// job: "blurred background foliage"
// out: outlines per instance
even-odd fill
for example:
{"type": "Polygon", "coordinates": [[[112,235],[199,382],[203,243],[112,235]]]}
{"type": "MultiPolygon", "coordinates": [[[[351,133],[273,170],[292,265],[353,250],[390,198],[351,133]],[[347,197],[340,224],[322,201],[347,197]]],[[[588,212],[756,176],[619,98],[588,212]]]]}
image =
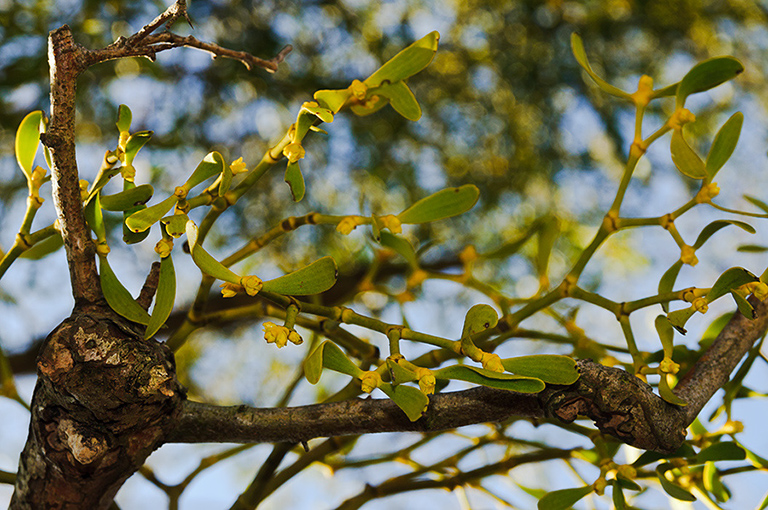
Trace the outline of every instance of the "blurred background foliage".
{"type": "MultiPolygon", "coordinates": [[[[178,21],[173,30],[269,59],[288,43],[295,48],[274,75],[188,49],[160,53],[156,62],[131,58],[90,68],[78,82],[78,160],[82,178],[93,180],[105,150],[116,146],[116,108],[123,102],[133,110],[133,130],[150,129],[155,135],[136,160],[137,182],[152,182],[156,199],[166,197],[211,149],[221,151],[228,162],[242,156],[250,168],[284,134],[315,89],[346,88],[353,79],[363,79],[396,52],[434,29],[442,34],[437,56],[430,66],[408,81],[425,114],[414,124],[388,108],[363,119],[346,112],[324,127],[329,135],[308,136],[302,167],[309,191],[303,202],[293,205],[280,164],[219,221],[208,242],[215,253],[224,255],[285,217],[315,211],[331,214],[395,214],[420,198],[443,187],[474,183],[482,189],[479,205],[467,215],[407,231],[416,245],[431,238],[438,246],[424,246],[427,260],[450,263],[469,242],[486,253],[521,235],[539,217],[555,214],[562,232],[549,265],[552,283],[566,272],[576,250],[586,244],[614,196],[632,134],[633,110],[600,92],[583,74],[570,51],[571,32],[580,33],[596,73],[630,93],[643,73],[653,77],[657,88],[678,81],[696,61],[727,53],[742,60],[747,71],[738,79],[688,102],[699,120],[691,126],[692,142],[704,155],[718,126],[737,108],[747,113],[742,139],[752,150],[733,159],[740,170],[719,175],[724,205],[735,206],[740,194],[764,187],[768,46],[768,5],[746,0],[517,0],[366,0],[294,1],[190,0],[189,9],[194,29],[178,21]]],[[[13,139],[20,120],[32,109],[48,110],[47,32],[67,22],[72,28],[77,42],[89,48],[102,47],[139,29],[167,7],[166,2],[119,0],[0,0],[0,246],[8,248],[17,230],[27,191],[13,156],[13,139]]],[[[185,383],[211,401],[274,404],[285,376],[301,361],[300,351],[266,356],[251,325],[230,331],[232,342],[223,343],[217,330],[201,332],[190,349],[178,352],[179,365],[191,369],[185,383]]],[[[680,254],[668,236],[632,240],[622,233],[603,248],[584,285],[620,301],[654,294],[660,275],[680,254]],[[623,278],[630,270],[656,262],[654,273],[630,289],[623,278]],[[599,288],[607,273],[613,280],[599,288]]],[[[326,228],[303,228],[272,244],[253,261],[261,275],[330,254],[338,261],[343,275],[362,271],[374,257],[364,226],[345,238],[326,228]]],[[[629,215],[662,215],[678,205],[695,184],[680,176],[670,161],[666,137],[641,162],[622,211],[629,215]]],[[[6,310],[36,310],[26,299],[57,304],[61,317],[14,319],[0,338],[12,352],[47,331],[72,307],[59,296],[46,296],[45,267],[20,265],[21,280],[4,279],[6,310]]],[[[456,336],[465,310],[478,299],[426,283],[424,303],[415,303],[410,319],[426,332],[456,336]]],[[[537,292],[534,246],[521,257],[477,267],[474,275],[512,297],[529,297],[537,292]]],[[[131,255],[119,255],[120,230],[116,228],[111,245],[124,267],[120,276],[131,290],[137,291],[152,259],[156,232],[131,255]]],[[[402,304],[382,294],[366,293],[355,303],[363,313],[388,314],[402,304]]],[[[580,322],[589,335],[601,335],[621,346],[621,334],[614,320],[604,332],[605,314],[580,322]]],[[[717,276],[725,266],[742,265],[760,273],[764,268],[764,254],[742,254],[705,274],[717,276]]],[[[671,99],[646,114],[646,134],[663,122],[674,106],[671,99]]],[[[190,302],[199,281],[195,267],[179,283],[179,300],[190,302]]],[[[685,267],[679,285],[708,285],[711,281],[685,267]]],[[[733,256],[735,240],[712,247],[733,256]]],[[[393,283],[393,296],[405,288],[404,279],[393,283]]],[[[686,232],[690,243],[704,224],[686,232]]],[[[55,217],[47,200],[48,222],[55,217]]]]}

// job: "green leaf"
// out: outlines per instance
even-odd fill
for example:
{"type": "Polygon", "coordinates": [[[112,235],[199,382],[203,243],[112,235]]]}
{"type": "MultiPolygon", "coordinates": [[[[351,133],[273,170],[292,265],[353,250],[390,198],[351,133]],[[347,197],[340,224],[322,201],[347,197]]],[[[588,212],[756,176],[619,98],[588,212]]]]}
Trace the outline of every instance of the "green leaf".
{"type": "Polygon", "coordinates": [[[379,231],[379,241],[381,245],[391,249],[405,258],[409,265],[414,268],[418,267],[418,260],[414,248],[407,239],[401,236],[398,236],[385,231],[379,231]]]}
{"type": "Polygon", "coordinates": [[[110,211],[124,211],[139,205],[146,204],[151,198],[154,191],[152,186],[148,184],[143,184],[115,194],[109,195],[100,195],[100,201],[102,209],[110,211]]]}
{"type": "MultiPolygon", "coordinates": [[[[138,212],[147,209],[146,205],[142,204],[127,210],[123,212],[123,222],[122,226],[124,243],[133,244],[143,241],[148,236],[150,231],[149,228],[141,232],[134,232],[127,226],[126,221],[129,217],[138,212]]],[[[136,187],[134,182],[123,180],[123,190],[126,191],[136,187]]]]}
{"type": "Polygon", "coordinates": [[[718,132],[714,140],[706,159],[706,169],[710,180],[714,178],[717,173],[723,166],[731,156],[738,142],[743,123],[743,115],[740,111],[730,117],[723,125],[718,132]]]}
{"type": "Polygon", "coordinates": [[[219,184],[218,191],[219,196],[223,196],[230,188],[233,176],[233,174],[230,165],[224,163],[221,175],[221,179],[219,184]]]}
{"type": "Polygon", "coordinates": [[[622,488],[617,480],[613,480],[611,483],[613,488],[612,491],[612,500],[614,504],[614,510],[626,510],[626,501],[623,492],[622,488]]]}
{"type": "Polygon", "coordinates": [[[730,498],[730,493],[721,480],[717,469],[714,462],[706,462],[702,474],[702,481],[705,489],[709,492],[714,495],[718,502],[727,502],[730,498]]]}
{"type": "Polygon", "coordinates": [[[578,379],[580,374],[576,368],[576,362],[571,357],[560,355],[529,355],[500,360],[506,371],[514,374],[537,378],[549,384],[568,385],[573,384],[578,379]]]}
{"type": "Polygon", "coordinates": [[[685,76],[681,81],[677,89],[676,96],[676,107],[680,108],[684,106],[686,100],[689,95],[711,89],[725,82],[734,78],[744,70],[743,65],[736,59],[727,55],[726,57],[717,57],[706,60],[694,66],[685,76]]]}
{"type": "Polygon", "coordinates": [[[765,510],[767,507],[768,509],[768,493],[766,493],[766,495],[758,507],[757,510],[765,510]]]}
{"type": "Polygon", "coordinates": [[[52,235],[36,243],[30,248],[24,251],[19,257],[30,260],[38,260],[56,251],[63,246],[63,240],[60,234],[57,232],[52,235]]]}
{"type": "Polygon", "coordinates": [[[350,109],[356,116],[368,116],[380,110],[389,103],[389,101],[379,96],[371,96],[364,105],[356,104],[351,105],[350,109]]]}
{"type": "Polygon", "coordinates": [[[124,165],[128,166],[131,165],[138,152],[150,139],[153,134],[153,131],[140,131],[131,135],[126,142],[124,165]]]}
{"type": "MultiPolygon", "coordinates": [[[[97,178],[91,186],[89,192],[89,196],[85,203],[91,200],[93,196],[97,194],[107,184],[111,178],[120,173],[120,169],[102,169],[97,176],[97,178]]],[[[124,181],[124,191],[125,191],[132,187],[125,185],[128,181],[124,181]]],[[[135,184],[131,183],[135,188],[135,184]]]]}
{"type": "Polygon", "coordinates": [[[188,192],[196,186],[211,177],[220,174],[225,171],[226,165],[222,156],[219,152],[213,151],[206,155],[182,187],[188,192]]]}
{"type": "Polygon", "coordinates": [[[731,294],[735,301],[737,305],[739,312],[744,316],[749,319],[756,319],[756,313],[754,309],[750,303],[741,295],[737,293],[732,291],[731,294]]]}
{"type": "Polygon", "coordinates": [[[387,383],[381,383],[379,387],[391,400],[401,408],[412,422],[418,420],[426,410],[429,403],[429,398],[418,389],[410,386],[400,385],[394,386],[387,383]]]}
{"type": "Polygon", "coordinates": [[[643,490],[641,486],[632,480],[628,479],[620,474],[616,474],[616,477],[614,481],[618,484],[621,488],[634,491],[639,491],[643,490]]]}
{"type": "Polygon", "coordinates": [[[481,255],[481,257],[487,259],[506,258],[517,253],[530,238],[542,228],[545,217],[539,218],[531,224],[526,232],[519,237],[502,245],[491,252],[481,255]]]}
{"type": "Polygon", "coordinates": [[[305,183],[298,162],[289,162],[285,174],[284,181],[289,185],[294,202],[298,202],[302,200],[305,194],[305,183]]]}
{"type": "Polygon", "coordinates": [[[328,123],[333,123],[334,117],[332,111],[328,108],[320,106],[309,106],[305,103],[301,109],[307,112],[318,118],[323,122],[328,123]]]}
{"type": "Polygon", "coordinates": [[[705,179],[708,175],[705,166],[699,157],[687,143],[683,137],[682,133],[682,129],[675,129],[672,135],[670,148],[672,160],[675,165],[682,174],[695,179],[705,179]]]}
{"type": "Polygon", "coordinates": [[[312,384],[317,384],[321,376],[323,367],[355,377],[360,375],[363,371],[355,365],[337,345],[331,341],[327,340],[314,349],[304,362],[304,373],[307,380],[312,384]]]}
{"type": "Polygon", "coordinates": [[[184,234],[186,231],[186,224],[189,219],[186,214],[175,214],[164,217],[160,221],[165,227],[166,233],[172,237],[177,238],[184,234]]]}
{"type": "Polygon", "coordinates": [[[469,336],[474,335],[490,328],[495,327],[498,322],[498,315],[495,309],[489,305],[485,304],[478,304],[471,307],[466,314],[461,338],[465,338],[469,336]]]}
{"type": "Polygon", "coordinates": [[[755,234],[755,229],[747,223],[735,220],[717,220],[712,222],[703,228],[692,248],[698,249],[715,233],[721,229],[729,225],[737,226],[751,234],[755,234]]]}
{"type": "Polygon", "coordinates": [[[702,463],[712,461],[737,461],[746,459],[746,452],[742,447],[731,441],[723,441],[715,443],[700,451],[692,462],[695,463],[702,463]]]}
{"type": "Polygon", "coordinates": [[[756,253],[763,253],[768,251],[768,246],[757,245],[753,244],[748,244],[744,245],[737,246],[737,252],[756,253]]]}
{"type": "Polygon", "coordinates": [[[664,97],[668,97],[673,96],[676,94],[678,86],[679,86],[679,82],[675,83],[667,86],[660,89],[655,90],[652,95],[652,99],[664,97]]]}
{"type": "Polygon", "coordinates": [[[632,464],[633,467],[638,468],[663,459],[686,458],[694,457],[696,454],[692,447],[687,443],[683,443],[676,451],[668,454],[650,451],[643,452],[632,464]]]}
{"type": "Polygon", "coordinates": [[[663,347],[664,356],[671,359],[673,354],[674,346],[673,340],[674,338],[674,332],[672,326],[666,316],[660,315],[655,318],[655,326],[663,347]]]}
{"type": "Polygon", "coordinates": [[[376,72],[366,79],[364,83],[370,88],[378,87],[386,82],[393,83],[401,80],[406,79],[424,69],[432,60],[437,50],[440,35],[437,31],[433,31],[410,45],[401,51],[379,68],[376,72]]]}
{"type": "Polygon", "coordinates": [[[155,304],[144,336],[145,340],[150,338],[157,333],[169,317],[174,305],[176,288],[176,277],[171,255],[161,259],[160,266],[159,279],[155,299],[155,304]]]}
{"type": "Polygon", "coordinates": [[[601,90],[611,95],[630,100],[633,100],[630,94],[614,86],[609,84],[594,72],[588,60],[582,39],[578,34],[572,32],[571,39],[571,46],[573,54],[579,64],[595,82],[601,90]]]}
{"type": "Polygon", "coordinates": [[[416,373],[404,367],[391,358],[387,358],[386,362],[388,367],[393,386],[394,385],[398,385],[406,382],[410,382],[418,380],[416,373]]]}
{"type": "Polygon", "coordinates": [[[751,203],[761,209],[766,213],[768,213],[768,204],[754,197],[748,195],[744,195],[744,198],[751,203]]]}
{"type": "Polygon", "coordinates": [[[684,335],[686,334],[685,323],[691,318],[696,311],[696,309],[692,306],[684,309],[678,310],[668,313],[667,318],[672,326],[684,335]]]}
{"type": "Polygon", "coordinates": [[[383,85],[369,92],[373,95],[378,95],[387,99],[395,111],[405,118],[412,121],[418,121],[422,114],[422,111],[415,97],[409,87],[402,81],[398,81],[393,83],[383,85]]]}
{"type": "Polygon", "coordinates": [[[212,256],[197,242],[197,227],[191,219],[186,224],[186,232],[192,258],[195,264],[205,273],[220,280],[240,285],[241,277],[233,272],[212,256]]]}
{"type": "Polygon", "coordinates": [[[475,185],[467,184],[460,187],[446,188],[420,200],[399,214],[398,218],[402,223],[409,224],[426,223],[458,215],[470,210],[475,204],[479,197],[479,190],[475,185]]]}
{"type": "Polygon", "coordinates": [[[95,232],[98,242],[106,242],[106,228],[104,223],[102,210],[100,204],[99,197],[97,194],[94,199],[87,204],[84,209],[84,215],[89,227],[95,232]]]}
{"type": "Polygon", "coordinates": [[[159,203],[136,212],[126,219],[125,223],[131,231],[136,233],[145,231],[150,228],[153,224],[159,221],[175,206],[179,199],[175,194],[171,196],[159,203]]]}
{"type": "Polygon", "coordinates": [[[351,96],[351,92],[347,89],[341,89],[337,90],[319,90],[315,92],[313,97],[320,105],[320,106],[329,109],[333,114],[337,113],[351,96]]]}
{"type": "Polygon", "coordinates": [[[105,298],[110,307],[120,315],[136,323],[147,325],[150,319],[149,315],[133,298],[117,278],[110,267],[106,257],[101,256],[99,259],[101,288],[105,298]]]}
{"type": "Polygon", "coordinates": [[[31,179],[34,161],[40,141],[40,128],[43,116],[42,110],[37,110],[26,115],[17,129],[15,141],[15,154],[18,163],[28,180],[31,179]]]}
{"type": "Polygon", "coordinates": [[[326,256],[301,269],[272,280],[263,282],[263,291],[272,292],[287,295],[302,296],[318,294],[331,288],[335,283],[338,276],[338,272],[336,264],[332,257],[326,256]]]}
{"type": "Polygon", "coordinates": [[[491,371],[486,369],[464,365],[452,365],[433,372],[436,379],[448,379],[465,381],[489,387],[524,393],[537,393],[541,391],[545,388],[544,382],[537,378],[516,375],[491,371]]]}
{"type": "Polygon", "coordinates": [[[656,468],[657,475],[663,489],[673,498],[684,501],[696,501],[696,498],[688,491],[682,487],[669,481],[664,475],[665,472],[675,468],[670,464],[662,464],[656,468]]]}
{"type": "MultiPolygon", "coordinates": [[[[677,277],[683,265],[682,261],[678,259],[664,274],[659,283],[658,290],[659,294],[664,294],[672,291],[677,277]]],[[[669,313],[669,302],[662,302],[661,304],[662,308],[665,313],[669,313]]]]}
{"type": "Polygon", "coordinates": [[[686,402],[675,395],[672,391],[668,382],[669,374],[661,374],[659,382],[659,393],[662,399],[671,404],[683,407],[684,406],[688,406],[686,402]]]}
{"type": "Polygon", "coordinates": [[[118,119],[116,123],[117,129],[121,132],[126,132],[130,130],[130,126],[132,121],[132,113],[128,106],[121,104],[118,109],[118,119]]]}
{"type": "Polygon", "coordinates": [[[755,275],[743,268],[738,267],[734,267],[727,270],[719,277],[706,296],[707,301],[710,303],[732,290],[744,284],[760,280],[755,275]]]}
{"type": "Polygon", "coordinates": [[[549,493],[539,501],[537,506],[538,510],[563,510],[567,509],[580,500],[593,492],[592,486],[583,486],[585,487],[558,490],[549,493]]]}

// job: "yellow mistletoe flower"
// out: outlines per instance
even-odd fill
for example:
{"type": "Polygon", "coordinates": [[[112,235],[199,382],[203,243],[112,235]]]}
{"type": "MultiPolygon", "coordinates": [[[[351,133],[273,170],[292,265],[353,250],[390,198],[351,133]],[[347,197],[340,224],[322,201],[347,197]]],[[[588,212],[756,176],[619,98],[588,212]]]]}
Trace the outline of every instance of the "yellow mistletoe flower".
{"type": "Polygon", "coordinates": [[[299,333],[292,329],[291,329],[288,335],[288,340],[292,343],[296,345],[299,345],[303,343],[303,339],[299,334],[299,333]]]}
{"type": "Polygon", "coordinates": [[[348,235],[358,226],[358,222],[354,216],[347,216],[340,221],[337,225],[336,230],[344,235],[348,235]]]}
{"type": "Polygon", "coordinates": [[[392,215],[387,215],[379,218],[378,219],[381,224],[383,228],[388,228],[392,233],[397,234],[402,232],[401,222],[396,216],[392,215]]]}
{"type": "Polygon", "coordinates": [[[701,190],[697,193],[696,200],[699,203],[703,203],[710,202],[712,198],[716,197],[719,194],[720,190],[716,183],[710,183],[704,186],[703,186],[701,190]]]}
{"type": "Polygon", "coordinates": [[[686,108],[681,108],[674,112],[674,113],[670,118],[668,122],[669,126],[675,129],[681,129],[683,125],[695,121],[695,115],[686,108]]]}
{"type": "Polygon", "coordinates": [[[287,343],[290,331],[289,329],[283,326],[279,326],[271,322],[265,322],[263,326],[264,328],[264,337],[267,343],[275,343],[278,348],[284,347],[287,343]]]}
{"type": "Polygon", "coordinates": [[[263,283],[261,279],[254,275],[250,275],[241,278],[240,283],[242,287],[249,296],[254,296],[263,288],[263,283]]]}
{"type": "Polygon", "coordinates": [[[89,184],[87,180],[82,180],[82,178],[79,182],[81,201],[85,201],[87,198],[89,193],[87,187],[88,189],[89,184]]]}
{"type": "Polygon", "coordinates": [[[436,384],[436,380],[431,370],[424,368],[420,367],[416,370],[416,374],[418,377],[418,382],[420,390],[426,395],[434,394],[436,384]]]}
{"type": "Polygon", "coordinates": [[[162,239],[158,241],[154,249],[157,254],[159,254],[161,258],[166,258],[170,253],[173,247],[173,243],[172,239],[162,239]]]}
{"type": "Polygon", "coordinates": [[[237,293],[243,290],[243,287],[237,284],[235,284],[228,282],[221,284],[220,286],[223,298],[227,298],[234,297],[237,293]]]}
{"type": "Polygon", "coordinates": [[[664,373],[676,374],[679,371],[680,365],[676,363],[670,358],[664,358],[659,365],[659,370],[664,373]]]}
{"type": "Polygon", "coordinates": [[[708,311],[708,302],[705,297],[700,297],[693,300],[692,305],[695,310],[703,314],[708,311]]]}
{"type": "Polygon", "coordinates": [[[299,142],[294,142],[287,145],[283,150],[283,155],[288,159],[290,163],[296,163],[300,159],[305,158],[305,150],[299,142]]]}
{"type": "Polygon", "coordinates": [[[352,83],[348,88],[354,97],[359,101],[364,100],[367,93],[368,87],[362,82],[356,79],[352,83]]]}
{"type": "Polygon", "coordinates": [[[504,372],[504,368],[500,358],[497,354],[483,352],[481,359],[482,366],[486,369],[495,372],[502,373],[504,372]]]}
{"type": "Polygon", "coordinates": [[[361,383],[361,390],[366,393],[370,393],[382,383],[381,376],[377,372],[373,371],[364,372],[360,377],[361,383]]]}
{"type": "Polygon", "coordinates": [[[689,265],[694,266],[698,263],[698,259],[695,255],[695,250],[692,246],[684,245],[681,249],[681,253],[680,260],[685,264],[689,265]]]}
{"type": "Polygon", "coordinates": [[[234,175],[248,171],[246,165],[243,161],[243,157],[241,157],[234,161],[230,165],[230,169],[233,175],[234,175]]]}
{"type": "Polygon", "coordinates": [[[768,297],[768,285],[763,282],[760,281],[756,282],[751,282],[745,285],[747,291],[753,294],[758,300],[763,301],[768,297]]]}

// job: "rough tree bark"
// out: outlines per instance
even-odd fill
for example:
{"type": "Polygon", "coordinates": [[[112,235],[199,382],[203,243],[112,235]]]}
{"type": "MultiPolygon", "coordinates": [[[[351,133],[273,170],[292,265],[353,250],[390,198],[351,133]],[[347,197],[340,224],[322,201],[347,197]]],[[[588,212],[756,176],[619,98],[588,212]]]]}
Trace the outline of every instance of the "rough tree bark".
{"type": "Polygon", "coordinates": [[[158,51],[187,45],[273,71],[289,49],[268,61],[167,32],[153,34],[157,28],[187,15],[184,1],[179,1],[137,33],[100,50],[88,50],[75,44],[67,25],[50,33],[51,120],[48,131],[40,138],[52,153],[54,198],[67,255],[75,304],[72,314],[44,340],[37,362],[38,381],[34,392],[28,440],[20,459],[11,509],[106,509],[124,481],[138,469],[153,450],[168,442],[301,442],[315,437],[395,431],[435,431],[476,423],[500,421],[516,416],[573,421],[578,415],[592,418],[600,430],[637,447],[664,452],[674,451],[683,442],[686,428],[768,326],[768,303],[753,302],[758,318],[751,321],[737,314],[677,388],[676,393],[690,404],[684,408],[673,406],[656,396],[648,385],[622,370],[605,367],[587,360],[579,361],[580,379],[570,387],[551,386],[536,396],[483,388],[432,396],[426,416],[413,423],[389,400],[359,400],[283,409],[257,409],[244,406],[222,407],[188,401],[176,378],[172,353],[161,342],[143,340],[141,327],[119,317],[107,306],[101,294],[93,244],[83,216],[74,144],[75,92],[77,76],[90,66],[109,59],[136,56],[154,57],[158,51]]]}

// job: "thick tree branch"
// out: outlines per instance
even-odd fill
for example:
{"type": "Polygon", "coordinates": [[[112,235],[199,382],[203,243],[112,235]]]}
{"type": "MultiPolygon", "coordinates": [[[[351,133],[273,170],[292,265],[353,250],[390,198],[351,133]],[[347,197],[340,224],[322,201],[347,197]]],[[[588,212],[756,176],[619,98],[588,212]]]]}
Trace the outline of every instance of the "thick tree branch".
{"type": "Polygon", "coordinates": [[[478,423],[503,421],[512,418],[554,418],[569,423],[581,415],[592,419],[600,430],[638,448],[662,452],[673,452],[684,442],[686,429],[704,405],[727,380],[729,375],[753,344],[768,329],[768,301],[761,303],[753,300],[759,319],[749,321],[737,312],[709,349],[678,387],[678,395],[690,404],[685,407],[675,406],[658,397],[647,383],[621,369],[606,367],[588,360],[578,361],[581,378],[572,386],[550,386],[535,396],[481,387],[463,391],[431,396],[428,410],[421,419],[411,423],[393,401],[386,399],[361,399],[291,408],[262,409],[243,406],[223,407],[189,401],[185,402],[178,426],[168,437],[168,442],[301,442],[317,437],[404,431],[431,432],[478,423]]]}

